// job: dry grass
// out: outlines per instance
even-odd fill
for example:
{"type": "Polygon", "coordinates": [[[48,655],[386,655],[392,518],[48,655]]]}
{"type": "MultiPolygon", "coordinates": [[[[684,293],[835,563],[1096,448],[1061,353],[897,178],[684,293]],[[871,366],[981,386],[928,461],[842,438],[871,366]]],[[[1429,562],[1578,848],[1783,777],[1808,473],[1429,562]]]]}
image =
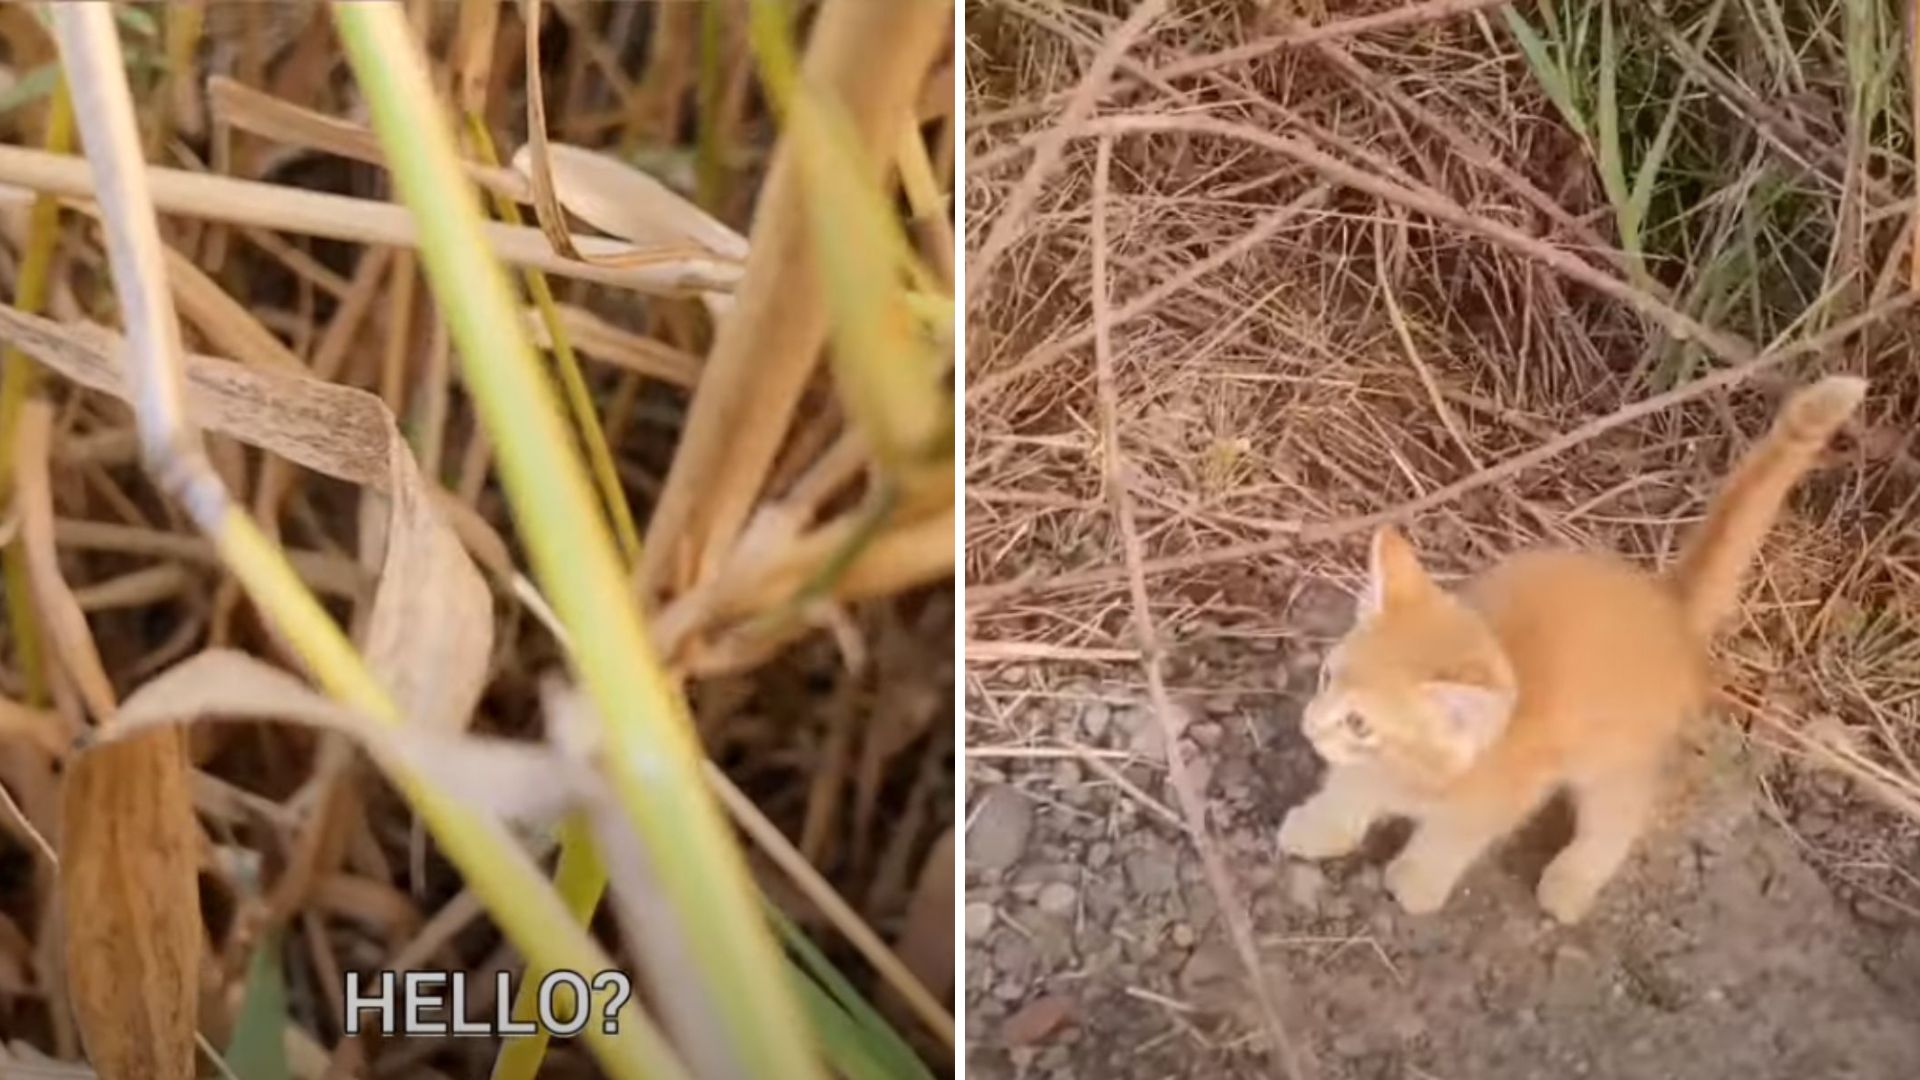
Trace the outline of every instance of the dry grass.
{"type": "MultiPolygon", "coordinates": [[[[1797,758],[1768,777],[1788,808],[1838,798],[1849,823],[1818,844],[1825,868],[1847,889],[1920,906],[1920,804],[1920,551],[1911,540],[1920,493],[1920,377],[1906,279],[1912,173],[1901,27],[1859,23],[1858,7],[1820,4],[1807,26],[1752,25],[1753,4],[1672,4],[1669,16],[1615,4],[1616,99],[1579,101],[1587,136],[1552,102],[1501,15],[1469,4],[1343,4],[1285,45],[1239,49],[1276,31],[1237,2],[1183,4],[1138,35],[1096,106],[1072,113],[1085,71],[1121,25],[1114,5],[985,0],[969,4],[969,251],[1009,236],[988,280],[969,282],[968,639],[977,645],[969,742],[1009,750],[1047,738],[1020,723],[1018,702],[1102,663],[1107,679],[1135,678],[1122,536],[1105,501],[1089,287],[1096,143],[1113,140],[1112,180],[1105,207],[1119,429],[1153,614],[1177,682],[1185,653],[1261,638],[1311,639],[1327,631],[1305,606],[1317,582],[1352,587],[1369,525],[1401,519],[1439,572],[1458,575],[1526,543],[1593,545],[1661,564],[1732,459],[1762,429],[1784,387],[1828,370],[1866,374],[1874,386],[1852,439],[1797,494],[1748,589],[1743,623],[1722,649],[1733,689],[1727,718],[1797,758]],[[1618,130],[1628,179],[1651,157],[1636,254],[1626,250],[1602,169],[1606,130],[1618,130]],[[1059,160],[1025,199],[1028,166],[1057,141],[1059,160]],[[1811,778],[1835,762],[1855,779],[1837,787],[1811,778]]],[[[1573,77],[1592,86],[1593,29],[1573,77]]]]}
{"type": "MultiPolygon", "coordinates": [[[[814,941],[904,1040],[875,1044],[938,1068],[950,1057],[951,809],[952,506],[922,501],[876,521],[862,504],[883,469],[836,405],[840,382],[820,365],[830,314],[795,341],[779,401],[761,400],[752,381],[716,377],[716,350],[761,357],[785,327],[725,319],[747,289],[768,297],[810,275],[815,250],[788,234],[777,261],[758,248],[782,127],[761,96],[742,3],[696,6],[469,3],[408,3],[475,185],[529,216],[485,235],[509,266],[551,276],[514,297],[571,392],[552,447],[605,448],[597,492],[634,562],[698,416],[725,404],[767,411],[751,463],[723,444],[698,455],[739,482],[693,487],[695,508],[720,500],[735,519],[705,535],[727,565],[698,566],[647,597],[669,701],[701,774],[757,888],[729,893],[757,929],[762,895],[805,939],[770,957],[821,976],[800,945],[814,941]],[[513,168],[490,162],[475,131],[499,143],[513,168]],[[516,157],[534,124],[552,143],[516,157]]],[[[102,972],[130,1002],[173,1013],[248,1076],[484,1076],[501,1046],[494,1040],[344,1036],[342,974],[421,968],[469,973],[468,1016],[494,1015],[493,974],[523,965],[435,829],[343,741],[270,724],[196,725],[168,776],[194,799],[182,842],[148,852],[198,902],[170,904],[164,921],[96,881],[115,867],[75,842],[77,820],[132,838],[140,806],[71,779],[101,753],[91,739],[158,674],[220,649],[309,676],[300,642],[236,584],[228,549],[204,536],[142,469],[125,368],[99,331],[122,329],[95,174],[57,135],[59,111],[32,86],[60,60],[32,9],[0,10],[0,172],[11,189],[0,206],[0,337],[8,352],[0,434],[0,545],[8,548],[8,614],[0,626],[0,1017],[0,1073],[18,1062],[115,1070],[99,1034],[119,1006],[96,991],[102,972]],[[197,960],[178,993],[114,960],[109,931],[130,921],[170,928],[197,960]],[[89,991],[62,952],[91,926],[89,991]],[[287,1045],[270,1067],[247,1052],[287,1045]]],[[[519,425],[489,425],[473,355],[448,328],[463,305],[430,271],[434,246],[406,205],[325,5],[303,2],[117,8],[168,272],[141,278],[164,311],[167,286],[192,352],[185,412],[206,437],[221,482],[368,656],[432,653],[443,630],[469,634],[456,678],[422,663],[377,673],[410,716],[530,751],[549,735],[539,692],[578,655],[532,557],[541,531],[502,488],[519,425]],[[382,593],[405,578],[419,604],[383,611],[382,593]],[[426,522],[435,548],[409,542],[426,522]]],[[[876,193],[909,187],[921,260],[952,251],[948,7],[915,5],[919,49],[895,59],[878,90],[849,75],[832,86],[861,117],[876,193]]],[[[794,29],[811,75],[838,73],[872,44],[874,4],[812,3],[794,29]],[[831,29],[831,56],[806,49],[831,29]]],[[[590,926],[613,963],[641,972],[634,924],[590,926]]],[[[554,1044],[541,1075],[597,1075],[587,1045],[554,1044]]],[[[554,773],[472,811],[492,827],[524,791],[568,786],[554,773]]],[[[551,821],[532,821],[516,838],[552,872],[551,821]]],[[[618,914],[641,859],[608,859],[618,914]]],[[[693,1000],[686,982],[671,996],[643,988],[634,1004],[652,1013],[693,1000]]],[[[865,1021],[822,1036],[831,1055],[874,1033],[865,1021]]],[[[600,891],[574,886],[538,898],[593,910],[600,891]]],[[[640,609],[638,591],[606,588],[600,604],[640,609]]],[[[809,1062],[785,1060],[776,1074],[811,1075],[809,1062]]],[[[791,971],[753,972],[778,992],[791,971]]],[[[157,1043],[129,1022],[122,1041],[157,1043]]]]}

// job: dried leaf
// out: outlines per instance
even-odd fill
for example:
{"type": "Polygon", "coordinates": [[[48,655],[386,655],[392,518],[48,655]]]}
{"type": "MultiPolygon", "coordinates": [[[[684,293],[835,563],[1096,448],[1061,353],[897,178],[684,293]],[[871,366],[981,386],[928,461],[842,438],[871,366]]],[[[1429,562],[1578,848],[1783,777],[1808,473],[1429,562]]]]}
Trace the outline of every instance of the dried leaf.
{"type": "Polygon", "coordinates": [[[59,848],[68,992],[90,1061],[103,1076],[193,1080],[202,927],[196,872],[199,831],[192,809],[188,761],[180,731],[152,731],[78,755],[65,774],[59,848]]]}
{"type": "MultiPolygon", "coordinates": [[[[642,247],[667,248],[690,245],[721,259],[744,261],[749,248],[746,238],[711,216],[649,174],[609,156],[582,147],[550,142],[545,145],[556,197],[565,209],[602,232],[642,247]]],[[[532,182],[534,175],[534,145],[529,143],[514,154],[511,166],[532,182]]]]}
{"type": "Polygon", "coordinates": [[[464,730],[470,722],[486,685],[494,629],[491,592],[462,545],[441,515],[406,446],[396,435],[390,444],[393,479],[386,555],[368,624],[366,650],[370,668],[394,696],[401,709],[413,722],[430,725],[437,730],[464,730]]]}
{"type": "MultiPolygon", "coordinates": [[[[205,428],[266,449],[320,472],[383,492],[389,500],[384,563],[367,632],[366,649],[371,667],[409,717],[445,731],[465,727],[484,688],[493,635],[492,599],[485,582],[445,520],[384,403],[370,393],[292,373],[249,368],[229,361],[194,355],[187,362],[187,407],[205,428]]],[[[128,390],[117,361],[120,339],[94,326],[62,326],[0,306],[0,336],[77,383],[124,399],[128,390]]]]}
{"type": "Polygon", "coordinates": [[[15,433],[14,484],[33,600],[48,628],[56,657],[96,720],[105,721],[114,711],[114,693],[80,606],[61,574],[54,537],[54,517],[48,463],[52,424],[52,406],[38,399],[28,402],[20,413],[15,433]]]}
{"type": "Polygon", "coordinates": [[[578,785],[571,781],[572,767],[562,756],[542,745],[454,733],[419,724],[397,726],[380,723],[315,691],[293,675],[235,650],[208,649],[178,664],[143,685],[121,706],[115,726],[102,734],[109,742],[134,737],[145,731],[207,719],[284,721],[347,735],[382,763],[405,767],[457,799],[502,819],[540,824],[554,822],[574,805],[578,785]]]}
{"type": "MultiPolygon", "coordinates": [[[[221,74],[209,78],[207,88],[210,103],[218,120],[285,145],[312,149],[384,168],[385,155],[377,137],[367,125],[331,116],[250,87],[221,74]]],[[[528,193],[525,179],[509,170],[462,162],[470,177],[482,186],[522,199],[528,193]]]]}
{"type": "MultiPolygon", "coordinates": [[[[394,436],[392,418],[378,398],[366,392],[289,373],[251,368],[226,360],[191,355],[186,363],[187,410],[203,428],[270,451],[313,470],[345,481],[384,489],[389,482],[388,445],[394,436]]],[[[129,393],[119,357],[124,344],[118,336],[90,324],[60,324],[0,305],[0,338],[75,382],[125,401],[129,393]]]]}

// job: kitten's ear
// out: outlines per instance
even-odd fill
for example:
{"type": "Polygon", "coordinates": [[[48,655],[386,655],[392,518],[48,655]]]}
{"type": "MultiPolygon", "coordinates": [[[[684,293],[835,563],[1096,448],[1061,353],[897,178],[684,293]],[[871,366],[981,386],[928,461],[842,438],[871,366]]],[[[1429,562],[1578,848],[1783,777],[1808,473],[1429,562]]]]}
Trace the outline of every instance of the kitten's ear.
{"type": "Polygon", "coordinates": [[[1391,526],[1382,526],[1374,534],[1371,545],[1368,582],[1360,600],[1360,614],[1370,615],[1395,602],[1411,599],[1431,588],[1432,584],[1409,543],[1399,531],[1391,526]]]}
{"type": "Polygon", "coordinates": [[[1469,683],[1434,681],[1422,685],[1421,690],[1436,707],[1455,746],[1470,756],[1476,755],[1496,740],[1505,729],[1516,698],[1512,692],[1469,683]]]}

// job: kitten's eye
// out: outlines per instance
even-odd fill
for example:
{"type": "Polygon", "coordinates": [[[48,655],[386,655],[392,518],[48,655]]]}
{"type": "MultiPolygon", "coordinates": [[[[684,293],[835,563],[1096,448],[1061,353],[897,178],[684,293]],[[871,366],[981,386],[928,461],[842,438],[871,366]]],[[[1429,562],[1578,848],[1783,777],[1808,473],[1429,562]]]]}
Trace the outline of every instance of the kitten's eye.
{"type": "Polygon", "coordinates": [[[1362,742],[1368,741],[1372,738],[1373,732],[1371,726],[1364,716],[1356,712],[1349,712],[1343,720],[1343,725],[1347,733],[1355,739],[1362,742]]]}

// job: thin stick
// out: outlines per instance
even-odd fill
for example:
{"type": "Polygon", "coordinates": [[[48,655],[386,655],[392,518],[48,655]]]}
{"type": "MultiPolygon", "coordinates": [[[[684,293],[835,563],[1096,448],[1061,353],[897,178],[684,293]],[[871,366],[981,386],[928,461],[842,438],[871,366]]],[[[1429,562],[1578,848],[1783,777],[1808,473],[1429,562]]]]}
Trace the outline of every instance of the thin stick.
{"type": "Polygon", "coordinates": [[[1162,731],[1169,776],[1186,820],[1185,827],[1201,858],[1203,867],[1262,1011],[1277,1056],[1285,1075],[1296,1080],[1304,1075],[1297,1050],[1264,975],[1247,909],[1241,904],[1224,861],[1206,826],[1204,800],[1187,767],[1179,743],[1180,727],[1163,678],[1161,644],[1152,615],[1143,568],[1144,548],[1135,524],[1124,456],[1117,436],[1118,399],[1111,347],[1111,320],[1108,312],[1106,210],[1112,147],[1111,137],[1099,141],[1093,180],[1091,236],[1092,261],[1091,286],[1105,481],[1123,543],[1136,632],[1143,656],[1150,697],[1162,731]]]}
{"type": "Polygon", "coordinates": [[[1398,8],[1309,28],[1272,35],[1243,45],[1169,64],[1154,70],[1159,79],[1168,80],[1197,74],[1259,58],[1283,49],[1442,20],[1503,5],[1510,0],[1426,0],[1398,8]]]}
{"type": "MultiPolygon", "coordinates": [[[[1718,390],[1733,387],[1759,373],[1795,357],[1822,352],[1916,303],[1920,294],[1906,293],[1888,300],[1807,339],[1770,350],[1750,360],[1616,410],[1537,447],[1497,463],[1428,494],[1383,511],[1321,523],[1290,523],[1288,535],[1143,562],[1146,574],[1180,572],[1214,565],[1258,559],[1282,552],[1304,542],[1324,542],[1367,531],[1385,523],[1399,523],[1487,485],[1499,483],[1616,428],[1718,390]]],[[[1000,603],[1016,596],[1059,589],[1112,583],[1126,578],[1127,568],[1108,566],[1039,579],[968,587],[968,607],[1000,603]]]]}
{"type": "MultiPolygon", "coordinates": [[[[344,241],[414,248],[419,246],[418,226],[405,207],[386,202],[147,165],[146,171],[152,202],[162,212],[239,225],[282,230],[344,241]]],[[[740,265],[717,257],[673,258],[632,266],[570,260],[557,254],[538,229],[487,222],[482,227],[487,244],[500,260],[564,276],[648,292],[683,294],[731,291],[741,275],[740,265]]],[[[96,190],[83,160],[42,151],[0,145],[0,182],[76,199],[93,200],[96,190]]],[[[637,254],[632,244],[596,237],[579,237],[575,243],[585,253],[606,257],[637,254]]]]}
{"type": "Polygon", "coordinates": [[[144,289],[141,283],[167,281],[164,255],[154,221],[154,204],[142,175],[116,158],[116,151],[141,144],[123,73],[106,68],[121,58],[113,25],[103,9],[57,9],[55,26],[88,153],[85,160],[61,159],[75,175],[93,177],[88,191],[99,191],[99,208],[129,357],[126,373],[144,463],[164,490],[180,499],[197,521],[211,524],[226,508],[228,496],[215,477],[186,409],[182,372],[184,351],[178,321],[169,295],[144,289]]]}
{"type": "Polygon", "coordinates": [[[1091,136],[1140,132],[1199,133],[1248,142],[1308,166],[1330,180],[1463,229],[1537,261],[1565,277],[1626,304],[1663,326],[1676,340],[1693,341],[1722,360],[1739,364],[1754,355],[1750,344],[1735,335],[1703,324],[1643,289],[1610,274],[1559,247],[1509,225],[1473,213],[1436,192],[1417,190],[1373,175],[1302,142],[1244,124],[1191,115],[1168,116],[1132,114],[1109,117],[1083,125],[1076,134],[1091,136]]]}
{"type": "MultiPolygon", "coordinates": [[[[1406,356],[1416,373],[1446,431],[1461,451],[1469,464],[1477,470],[1483,467],[1467,439],[1457,418],[1442,396],[1436,379],[1420,352],[1396,296],[1396,291],[1390,278],[1385,256],[1384,223],[1376,223],[1376,255],[1374,262],[1376,280],[1392,326],[1406,356]]],[[[1405,243],[1405,223],[1403,218],[1396,233],[1403,252],[1405,243]]]]}
{"type": "MultiPolygon", "coordinates": [[[[1149,313],[1171,297],[1192,287],[1200,278],[1264,244],[1303,211],[1321,204],[1331,192],[1331,185],[1320,184],[1260,219],[1248,232],[1110,313],[1113,325],[1121,325],[1149,313]]],[[[982,408],[1000,389],[1038,372],[1094,340],[1094,327],[1090,324],[1069,336],[1038,348],[1008,368],[976,380],[966,393],[969,407],[982,408]]],[[[967,273],[970,278],[977,272],[970,262],[967,273]]]]}

